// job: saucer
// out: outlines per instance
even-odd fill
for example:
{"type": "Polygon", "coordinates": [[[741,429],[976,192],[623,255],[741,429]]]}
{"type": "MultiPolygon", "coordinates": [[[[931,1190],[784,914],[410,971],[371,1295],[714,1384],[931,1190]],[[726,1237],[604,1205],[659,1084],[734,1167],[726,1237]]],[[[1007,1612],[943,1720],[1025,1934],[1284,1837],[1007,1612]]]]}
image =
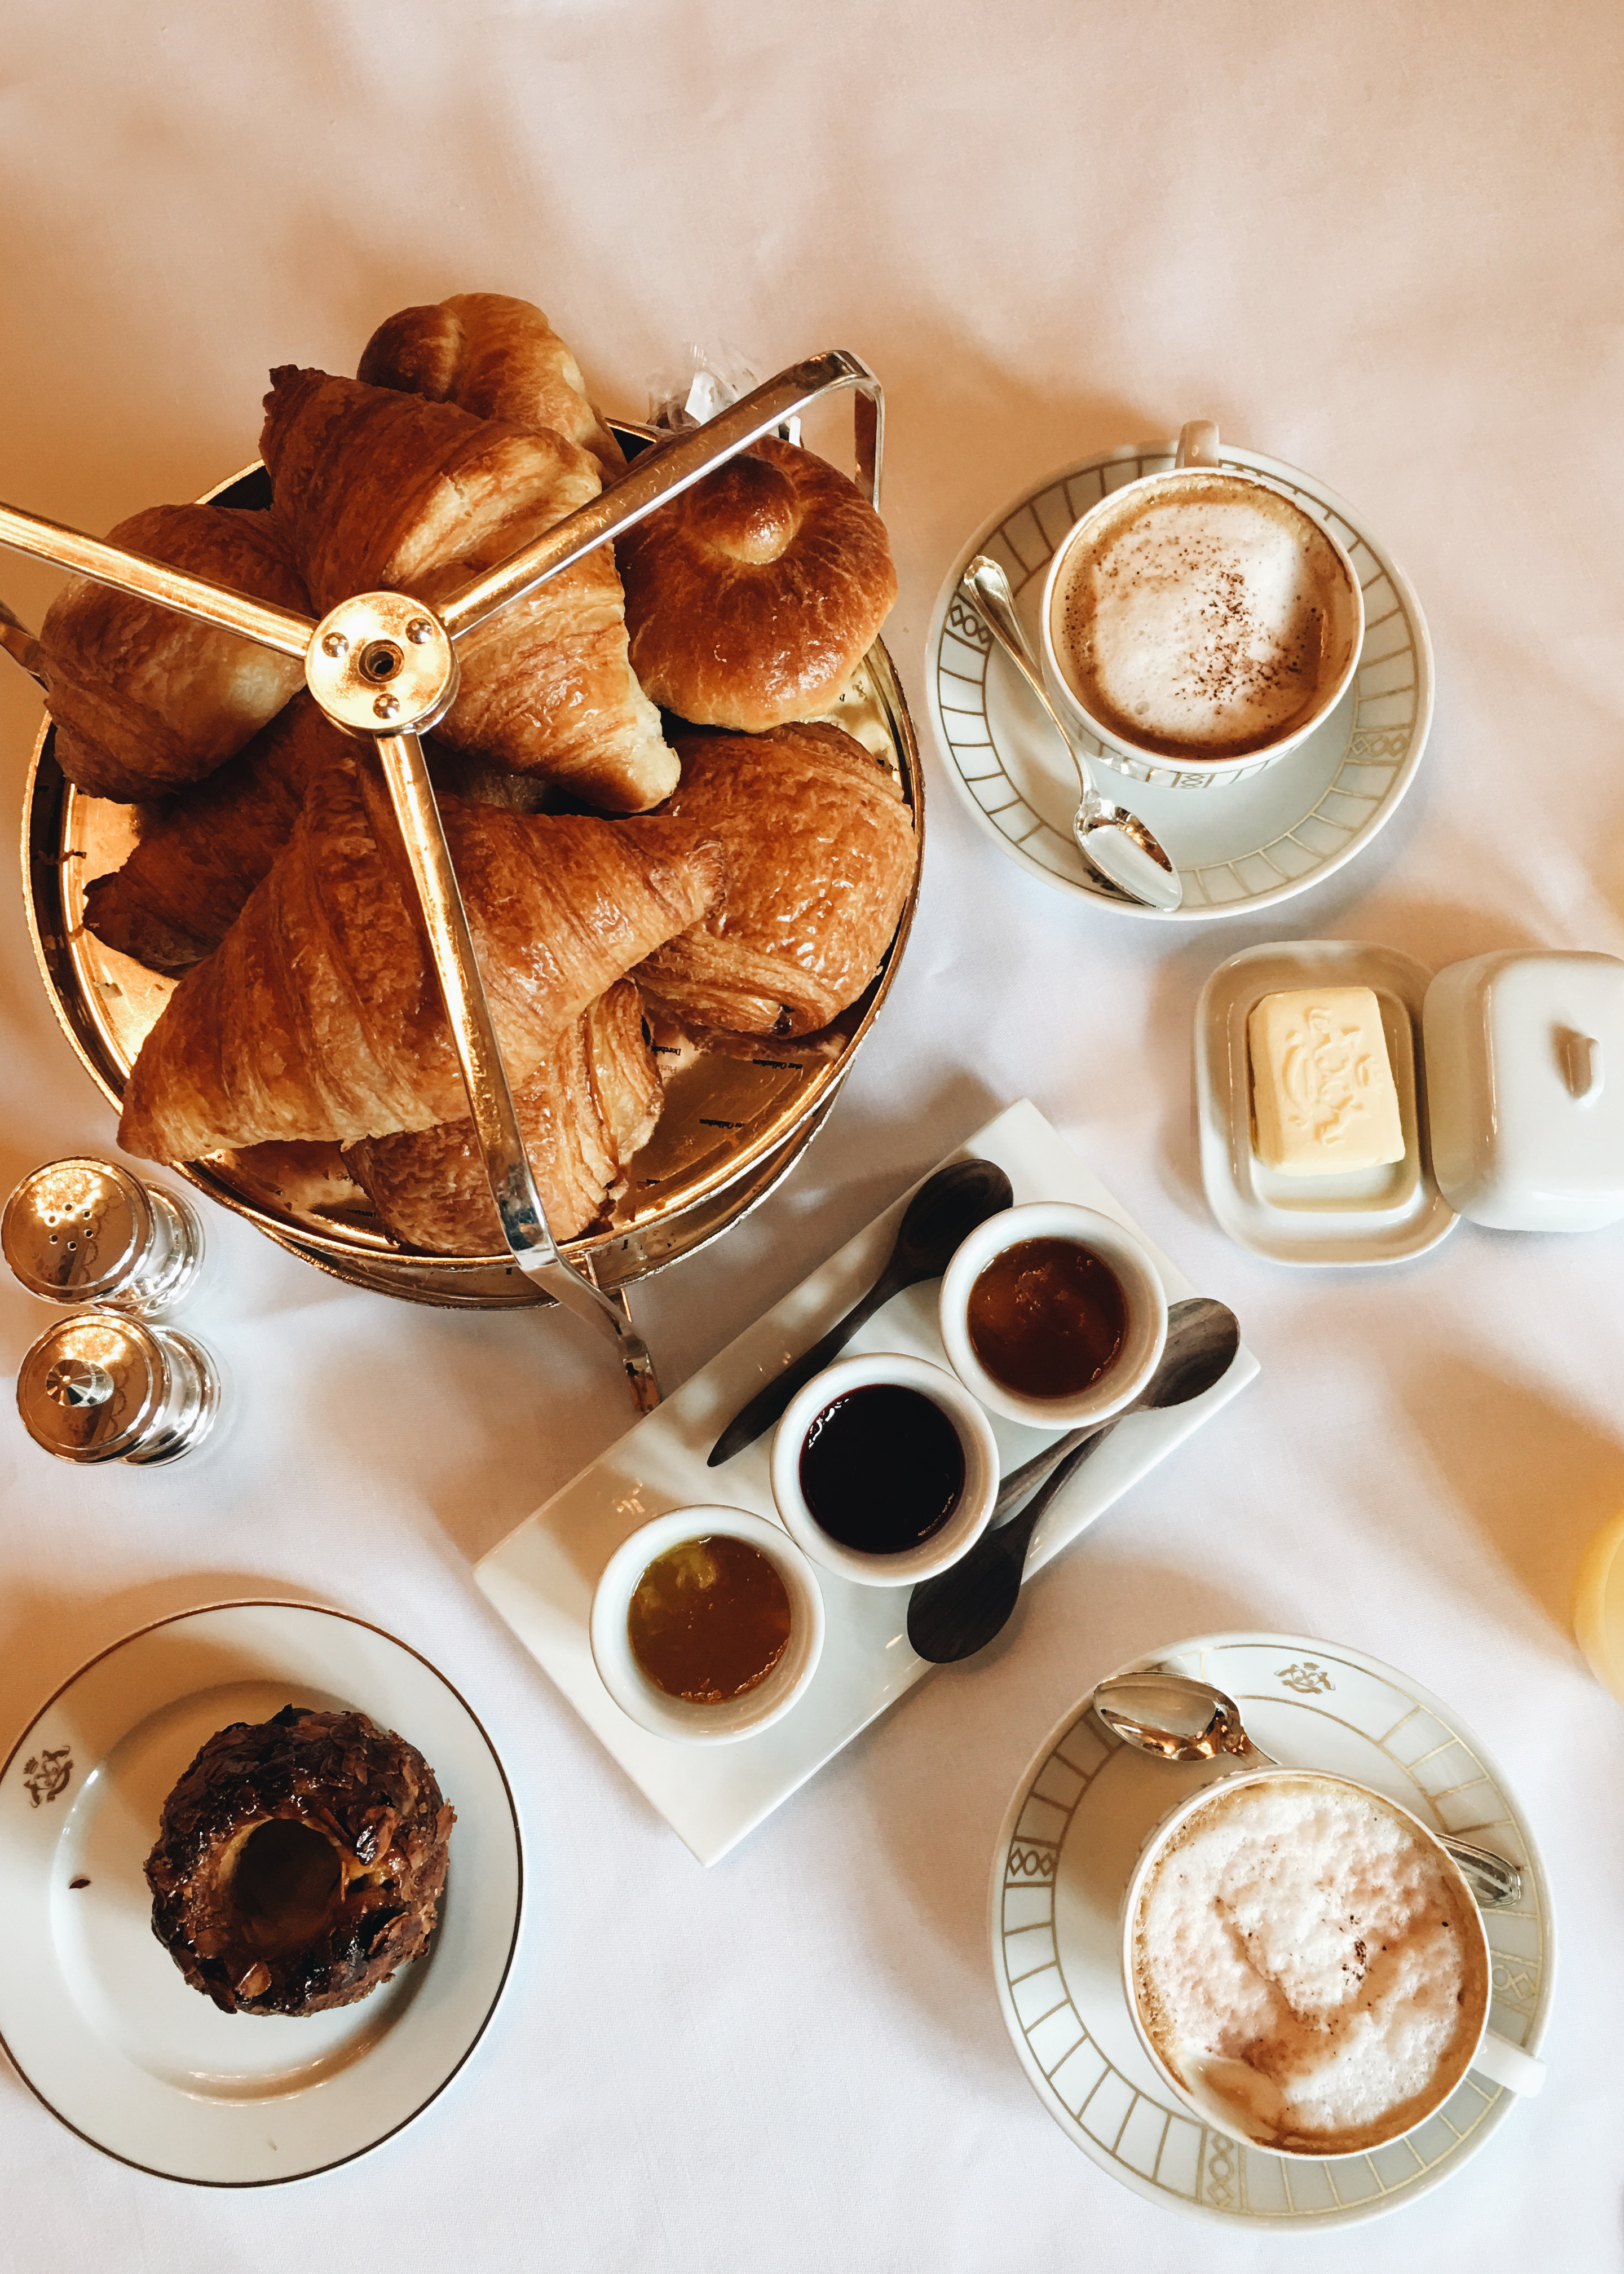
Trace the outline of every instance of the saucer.
{"type": "MultiPolygon", "coordinates": [[[[1367,847],[1402,799],[1423,755],[1433,706],[1433,671],[1429,636],[1413,587],[1347,503],[1309,475],[1257,452],[1224,448],[1222,463],[1264,474],[1328,528],[1350,554],[1365,594],[1366,631],[1353,685],[1329,717],[1298,749],[1251,779],[1206,790],[1128,779],[1100,764],[1099,787],[1144,818],[1176,863],[1184,886],[1184,905],[1171,912],[1154,910],[1110,893],[1087,870],[1070,831],[1079,794],[1074,765],[1047,720],[958,588],[970,560],[984,551],[1005,567],[1021,617],[1037,649],[1037,614],[1049,562],[1065,532],[1105,493],[1174,464],[1172,441],[1114,450],[1086,460],[1026,493],[966,545],[939,594],[928,639],[926,675],[931,718],[951,772],[976,818],[1003,852],[1049,884],[1129,916],[1173,923],[1253,915],[1324,881],[1367,847]]],[[[1084,734],[1082,748],[1098,753],[1099,742],[1084,734]]]]}
{"type": "MultiPolygon", "coordinates": [[[[1092,1693],[1065,1716],[1022,1777],[998,1836],[990,1896],[990,1931],[999,2002],[1022,2067],[1048,2110],[1075,2145],[1134,2193],[1210,2221],[1274,2228],[1346,2225],[1386,2213],[1438,2185],[1481,2149],[1515,2100],[1473,2073],[1417,2132],[1365,2156],[1326,2161],[1282,2157],[1231,2141],[1175,2107],[1139,2044],[1121,1983],[1121,1905],[1146,1835],[1185,1796],[1228,1773],[1221,1764],[1177,1765],[1153,1758],[1110,1737],[1091,1712],[1092,1693]]],[[[1483,1914],[1492,1959],[1492,2026],[1516,2044],[1538,2051],[1554,1986],[1554,1944],[1550,1895],[1534,1836],[1493,1765],[1449,1709],[1405,1675],[1343,1646],[1264,1634],[1227,1634],[1177,1643],[1118,1672],[1161,1666],[1210,1680],[1235,1699],[1259,1744],[1285,1765],[1330,1770],[1385,1792],[1426,1823],[1494,1849],[1520,1865],[1524,1886],[1520,1905],[1483,1914]]]]}
{"type": "Polygon", "coordinates": [[[361,2155],[412,2120],[452,2079],[481,2036],[505,1985],[518,1932],[523,1876],[518,1820],[506,1778],[485,1731],[457,1692],[408,1645],[344,1613],[285,1602],[237,1602],[194,1610],[137,1630],[83,1667],[37,1715],[0,1772],[0,2044],[31,2090],[70,2128],[111,2156],[156,2175],[206,2185],[243,2187],[303,2178],[361,2155]],[[207,1737],[233,1721],[263,1721],[290,1701],[327,1711],[358,1707],[421,1749],[457,1814],[440,1918],[427,1953],[357,2005],[305,2017],[229,2015],[189,1985],[151,1929],[152,1898],[142,1871],[167,1794],[207,1737]]]}

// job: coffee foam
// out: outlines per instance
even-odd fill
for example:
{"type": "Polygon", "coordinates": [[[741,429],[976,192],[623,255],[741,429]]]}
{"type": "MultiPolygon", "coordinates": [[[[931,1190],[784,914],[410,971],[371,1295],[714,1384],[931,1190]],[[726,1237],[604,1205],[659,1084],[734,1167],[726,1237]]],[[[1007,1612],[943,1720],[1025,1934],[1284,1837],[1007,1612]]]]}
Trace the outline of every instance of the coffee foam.
{"type": "Polygon", "coordinates": [[[1236,757],[1282,740],[1313,714],[1347,668],[1353,623],[1346,572],[1322,530],[1287,498],[1260,485],[1191,469],[1126,495],[1116,512],[1107,511],[1077,550],[1057,598],[1054,622],[1056,651],[1080,701],[1094,717],[1135,745],[1160,754],[1236,757]]]}
{"type": "Polygon", "coordinates": [[[1140,2018],[1162,2059],[1197,2099],[1218,2103],[1231,2124],[1265,2145],[1318,2154],[1356,2152],[1395,2137],[1454,2089],[1473,2055],[1488,1996],[1480,1928],[1457,1879],[1411,1824],[1372,1796],[1314,1777],[1289,1777],[1220,1792],[1190,1819],[1155,1865],[1140,1895],[1134,1924],[1132,1969],[1140,2018]]]}

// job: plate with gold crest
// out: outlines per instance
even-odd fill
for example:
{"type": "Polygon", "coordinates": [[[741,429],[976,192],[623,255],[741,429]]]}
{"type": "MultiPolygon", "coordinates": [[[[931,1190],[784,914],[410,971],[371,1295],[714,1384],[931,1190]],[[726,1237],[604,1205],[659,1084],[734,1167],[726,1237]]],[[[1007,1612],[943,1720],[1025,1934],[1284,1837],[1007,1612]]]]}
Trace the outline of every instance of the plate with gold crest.
{"type": "Polygon", "coordinates": [[[34,1717],[0,1771],[0,2044],[35,2097],[89,2144],[154,2175],[214,2187],[255,2187],[304,2178],[365,2153],[421,2113],[455,2076],[481,2037],[508,1979],[522,1915],[523,1862],[517,1813],[501,1765],[481,1724],[447,1680],[407,1645],[348,1614],[307,1604],[265,1601],[215,1604],[160,1621],[124,1638],[79,1669],[34,1717]],[[209,1736],[234,1722],[264,1722],[290,1703],[324,1712],[358,1709],[418,1748],[456,1812],[440,1914],[426,1950],[355,2004],[304,2016],[222,2011],[189,1983],[152,1930],[153,1899],[143,1871],[167,1795],[209,1736]]]}
{"type": "MultiPolygon", "coordinates": [[[[1227,1773],[1223,1764],[1172,1764],[1123,1744],[1094,1715],[1091,1692],[1054,1728],[1021,1778],[998,1834],[990,1893],[990,1938],[999,2003],[1019,2061],[1040,2099],[1070,2140],[1112,2177],[1145,2198],[1218,2225],[1297,2232],[1355,2224],[1391,2211],[1440,2184],[1485,2146],[1509,2114],[1515,2097],[1473,2072],[1419,2129],[1370,2154],[1318,2160],[1247,2148],[1192,2119],[1159,2082],[1135,2031],[1121,1978],[1121,1906],[1145,1838],[1184,1798],[1227,1773]]],[[[1237,1702],[1246,1730],[1279,1762],[1340,1773],[1387,1794],[1430,1826],[1493,1850],[1519,1865],[1522,1889],[1515,1903],[1484,1910],[1492,1960],[1492,2027],[1516,2044],[1536,2052],[1545,2032],[1555,1978],[1551,1895],[1533,1834],[1499,1770],[1453,1710],[1402,1673],[1342,1645],[1262,1633],[1229,1633],[1177,1642],[1117,1672],[1166,1668],[1209,1681],[1237,1702]]]]}
{"type": "Polygon", "coordinates": [[[1049,562],[1068,531],[1101,498],[1133,480],[1172,468],[1177,446],[1170,440],[1124,447],[1088,458],[1034,486],[985,525],[962,552],[939,593],[927,642],[926,674],[930,716],[948,768],[976,821],[1003,853],[1049,885],[1131,917],[1174,924],[1252,915],[1326,881],[1368,847],[1408,791],[1425,749],[1434,701],[1432,645],[1416,592],[1401,568],[1355,509],[1312,476],[1262,454],[1223,445],[1220,463],[1261,474],[1332,531],[1350,555],[1365,595],[1365,636],[1351,686],[1327,719],[1293,752],[1250,779],[1205,789],[1168,779],[1128,781],[1110,769],[1095,738],[1080,736],[1103,793],[1125,803],[1151,828],[1178,869],[1184,897],[1177,910],[1158,911],[1109,892],[1086,866],[1070,829],[1079,795],[1075,767],[1055,731],[959,587],[971,559],[984,552],[1004,566],[1035,653],[1041,599],[1049,562]]]}

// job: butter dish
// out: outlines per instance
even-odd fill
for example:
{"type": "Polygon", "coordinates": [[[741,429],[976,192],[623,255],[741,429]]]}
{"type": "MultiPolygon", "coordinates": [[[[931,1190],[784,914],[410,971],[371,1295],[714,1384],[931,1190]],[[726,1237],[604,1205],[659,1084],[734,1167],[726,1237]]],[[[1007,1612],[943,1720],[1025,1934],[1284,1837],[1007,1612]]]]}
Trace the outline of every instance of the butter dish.
{"type": "Polygon", "coordinates": [[[1427,1135],[1420,1022],[1430,975],[1410,958],[1385,946],[1354,941],[1284,941],[1249,949],[1219,965],[1202,990],[1196,1018],[1196,1099],[1201,1166],[1207,1198],[1222,1228],[1239,1244],[1275,1261],[1292,1264],[1387,1263],[1420,1254],[1446,1237],[1458,1219],[1432,1176],[1427,1135]],[[1290,1175],[1267,1168],[1254,1149],[1247,1027],[1252,1010],[1267,995],[1307,988],[1368,986],[1376,994],[1397,1097],[1405,1150],[1398,1161],[1335,1178],[1290,1175]]]}
{"type": "Polygon", "coordinates": [[[1357,941],[1282,941],[1229,958],[1209,976],[1198,1004],[1195,1042],[1197,1117],[1204,1188],[1217,1221],[1233,1239],[1273,1261],[1300,1265],[1401,1261],[1433,1247],[1463,1215],[1489,1228],[1545,1231],[1591,1231],[1624,1217],[1624,961],[1607,955],[1563,951],[1502,951],[1451,964],[1433,976],[1398,950],[1357,941]],[[1398,1163],[1335,1177],[1288,1176],[1267,1167],[1256,1152],[1247,1025],[1254,1006],[1276,990],[1368,985],[1377,996],[1398,1098],[1405,1151],[1398,1163]]]}

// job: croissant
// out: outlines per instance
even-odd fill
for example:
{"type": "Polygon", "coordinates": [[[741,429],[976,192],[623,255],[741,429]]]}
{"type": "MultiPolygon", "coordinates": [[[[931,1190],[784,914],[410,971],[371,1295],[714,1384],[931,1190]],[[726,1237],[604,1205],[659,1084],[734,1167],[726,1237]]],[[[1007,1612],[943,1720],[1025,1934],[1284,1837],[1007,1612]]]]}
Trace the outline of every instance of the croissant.
{"type": "Polygon", "coordinates": [[[897,582],[883,523],[846,476],[812,453],[768,437],[650,516],[617,542],[633,667],[653,700],[691,723],[761,732],[827,707],[843,689],[896,599],[897,582]]]}
{"type": "MultiPolygon", "coordinates": [[[[520,1127],[553,1237],[572,1238],[599,1215],[606,1198],[623,1189],[625,1165],[650,1133],[661,1103],[660,1076],[644,1030],[638,990],[628,982],[619,982],[562,1035],[536,1072],[514,1092],[520,1127]]],[[[465,1116],[424,1132],[367,1140],[345,1149],[344,1161],[395,1235],[409,1244],[437,1253],[481,1254],[500,1252],[504,1241],[471,1118],[465,1116]]]]}
{"type": "MultiPolygon", "coordinates": [[[[274,373],[261,445],[290,544],[320,611],[371,588],[402,589],[434,603],[479,570],[496,564],[599,493],[598,466],[563,436],[478,419],[453,404],[287,366],[274,373]]],[[[603,547],[524,599],[511,604],[460,641],[461,691],[436,734],[452,747],[477,751],[514,770],[546,775],[611,811],[641,811],[673,788],[680,768],[628,662],[621,591],[610,548],[603,547]]]]}
{"type": "Polygon", "coordinates": [[[625,470],[620,446],[588,399],[577,361],[539,308],[529,302],[499,294],[470,293],[400,311],[377,328],[363,353],[356,376],[364,382],[455,403],[477,417],[557,432],[596,460],[608,479],[625,470]]]}
{"type": "Polygon", "coordinates": [[[267,1194],[294,1215],[332,1214],[366,1207],[366,1195],[350,1173],[342,1149],[331,1143],[273,1142],[236,1150],[222,1156],[221,1165],[238,1186],[245,1186],[254,1195],[267,1194]]]}
{"type": "Polygon", "coordinates": [[[92,880],[86,891],[85,927],[106,945],[157,971],[178,975],[217,946],[292,832],[308,787],[317,773],[354,750],[353,742],[331,725],[311,697],[297,697],[234,759],[152,815],[123,868],[92,880]]]}
{"type": "MultiPolygon", "coordinates": [[[[169,975],[178,976],[220,945],[252,892],[290,836],[310,784],[325,768],[355,754],[355,742],[333,727],[309,696],[298,696],[233,759],[150,811],[136,847],[120,869],[90,881],[86,892],[85,927],[107,945],[169,975]]],[[[482,802],[530,810],[547,786],[486,768],[425,738],[424,746],[436,787],[482,802]]]]}
{"type": "MultiPolygon", "coordinates": [[[[127,1150],[157,1161],[177,1161],[277,1140],[349,1141],[459,1118],[466,1097],[409,871],[380,777],[372,763],[343,760],[314,780],[291,839],[219,948],[183,979],[143,1045],[126,1088],[119,1135],[127,1150]]],[[[509,1075],[521,1080],[542,1061],[557,1034],[662,940],[692,923],[720,884],[720,849],[704,829],[662,819],[624,823],[500,811],[445,798],[441,810],[509,1075]]]]}
{"type": "MultiPolygon", "coordinates": [[[[35,666],[46,682],[57,761],[70,781],[90,794],[124,801],[150,798],[204,776],[241,749],[304,682],[302,663],[119,590],[77,576],[66,585],[48,611],[35,649],[35,666]]],[[[197,504],[150,507],[110,531],[110,542],[306,615],[311,603],[275,520],[263,512],[197,504]]]]}
{"type": "Polygon", "coordinates": [[[894,934],[915,869],[918,842],[895,776],[853,738],[829,724],[800,724],[762,736],[681,734],[677,741],[683,764],[682,785],[663,810],[711,831],[724,847],[729,879],[726,901],[653,953],[635,974],[651,1002],[677,1014],[683,1024],[792,1037],[822,1028],[856,998],[873,976],[894,934]]]}

